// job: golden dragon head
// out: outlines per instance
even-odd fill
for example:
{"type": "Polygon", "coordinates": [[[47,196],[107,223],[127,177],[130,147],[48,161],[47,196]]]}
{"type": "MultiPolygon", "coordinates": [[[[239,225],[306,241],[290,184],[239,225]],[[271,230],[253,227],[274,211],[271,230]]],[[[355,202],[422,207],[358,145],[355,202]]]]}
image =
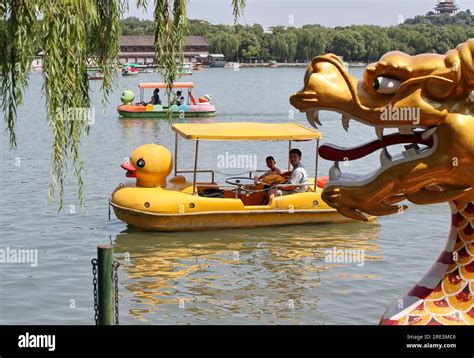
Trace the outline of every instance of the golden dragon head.
{"type": "Polygon", "coordinates": [[[335,162],[329,173],[330,179],[323,193],[323,199],[342,214],[355,219],[366,220],[364,213],[372,215],[386,215],[399,212],[401,208],[396,204],[406,199],[416,204],[431,204],[455,200],[459,202],[473,200],[474,172],[474,38],[443,55],[425,54],[410,56],[401,52],[386,53],[378,62],[367,66],[361,80],[351,76],[340,58],[330,53],[313,59],[306,72],[303,90],[290,97],[291,104],[302,112],[306,112],[309,122],[315,126],[320,123],[318,115],[319,110],[328,110],[338,112],[342,115],[342,125],[347,131],[351,119],[375,128],[374,141],[351,148],[343,148],[328,144],[320,147],[321,157],[335,162]],[[344,160],[355,160],[381,149],[379,170],[370,175],[361,175],[342,172],[338,163],[344,160]],[[405,151],[398,155],[389,154],[388,146],[405,144],[405,151]],[[398,133],[384,135],[384,128],[398,128],[398,133]]]}

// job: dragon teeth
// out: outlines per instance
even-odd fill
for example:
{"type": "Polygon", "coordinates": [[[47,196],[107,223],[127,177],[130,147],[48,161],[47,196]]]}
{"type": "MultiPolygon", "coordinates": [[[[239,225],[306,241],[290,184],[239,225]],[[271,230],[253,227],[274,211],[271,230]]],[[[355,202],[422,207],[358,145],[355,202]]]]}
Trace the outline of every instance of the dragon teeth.
{"type": "Polygon", "coordinates": [[[329,174],[329,179],[332,180],[336,180],[340,177],[341,173],[341,171],[339,168],[339,162],[337,161],[336,160],[331,168],[330,167],[329,174]]]}
{"type": "Polygon", "coordinates": [[[424,140],[426,140],[430,137],[437,131],[437,127],[433,127],[429,129],[421,134],[421,138],[424,140]]]}
{"type": "Polygon", "coordinates": [[[308,109],[306,112],[306,116],[308,121],[313,127],[318,128],[318,125],[322,126],[322,124],[320,120],[319,119],[319,110],[315,109],[308,109]]]}
{"type": "Polygon", "coordinates": [[[383,149],[380,154],[380,161],[382,166],[384,166],[390,164],[392,159],[390,154],[388,152],[387,148],[383,148],[383,149]]]}
{"type": "Polygon", "coordinates": [[[315,111],[314,116],[314,120],[318,125],[322,126],[322,124],[319,118],[319,111],[317,111],[319,110],[315,111]]]}
{"type": "Polygon", "coordinates": [[[410,157],[411,156],[416,156],[417,152],[415,148],[411,148],[403,152],[402,153],[403,157],[406,158],[410,157]]]}
{"type": "Polygon", "coordinates": [[[383,127],[376,127],[375,130],[377,136],[379,140],[382,140],[383,138],[383,127]]]}
{"type": "Polygon", "coordinates": [[[317,129],[318,128],[316,122],[315,124],[314,118],[315,110],[309,110],[306,112],[306,116],[308,121],[313,127],[317,129]]]}
{"type": "Polygon", "coordinates": [[[406,154],[409,154],[411,156],[416,156],[417,154],[417,150],[415,148],[411,148],[407,151],[408,153],[406,154]]]}
{"type": "Polygon", "coordinates": [[[405,135],[411,135],[415,132],[414,131],[412,127],[401,127],[403,128],[399,128],[399,133],[405,135]]]}
{"type": "Polygon", "coordinates": [[[350,119],[351,119],[347,114],[343,114],[342,117],[342,125],[345,131],[348,132],[350,119]]]}

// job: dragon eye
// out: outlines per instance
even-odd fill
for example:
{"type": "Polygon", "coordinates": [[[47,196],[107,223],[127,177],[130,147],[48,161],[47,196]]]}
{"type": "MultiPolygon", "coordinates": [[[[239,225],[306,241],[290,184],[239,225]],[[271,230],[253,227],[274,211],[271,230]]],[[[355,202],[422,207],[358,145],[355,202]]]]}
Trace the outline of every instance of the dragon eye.
{"type": "Polygon", "coordinates": [[[136,163],[137,167],[142,168],[145,166],[145,161],[142,159],[138,159],[136,163]]]}
{"type": "Polygon", "coordinates": [[[402,83],[401,81],[391,78],[387,77],[379,77],[374,80],[373,85],[373,89],[379,93],[384,94],[392,94],[397,92],[400,87],[402,83]]]}

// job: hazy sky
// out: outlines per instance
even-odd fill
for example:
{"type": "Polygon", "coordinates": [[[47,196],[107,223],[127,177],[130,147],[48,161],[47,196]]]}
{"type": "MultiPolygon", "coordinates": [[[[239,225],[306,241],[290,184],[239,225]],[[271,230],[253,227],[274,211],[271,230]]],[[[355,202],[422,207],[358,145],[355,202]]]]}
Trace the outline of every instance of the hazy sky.
{"type": "MultiPolygon", "coordinates": [[[[437,0],[301,0],[248,0],[244,15],[238,23],[250,25],[254,23],[259,23],[266,27],[274,25],[287,25],[300,26],[306,24],[319,24],[330,27],[357,24],[394,25],[398,23],[399,17],[408,18],[418,15],[425,14],[435,6],[437,0]]],[[[215,24],[224,23],[233,23],[231,0],[189,0],[188,11],[189,19],[203,19],[215,24]]],[[[148,14],[134,8],[135,0],[129,0],[130,6],[129,16],[151,19],[151,10],[154,0],[148,0],[150,9],[148,14]]],[[[457,4],[463,10],[468,8],[474,11],[474,0],[458,0],[457,4]]]]}

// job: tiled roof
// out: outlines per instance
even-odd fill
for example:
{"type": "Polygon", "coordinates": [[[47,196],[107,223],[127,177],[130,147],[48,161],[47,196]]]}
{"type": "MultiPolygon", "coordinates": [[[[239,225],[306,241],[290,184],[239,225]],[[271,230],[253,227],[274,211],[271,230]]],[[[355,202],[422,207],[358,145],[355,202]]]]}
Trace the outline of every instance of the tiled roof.
{"type": "Polygon", "coordinates": [[[186,36],[185,41],[185,45],[188,46],[209,46],[209,43],[205,36],[186,36]]]}
{"type": "MultiPolygon", "coordinates": [[[[155,57],[155,52],[143,51],[145,52],[121,52],[119,53],[119,57],[123,58],[130,57],[155,57]]],[[[185,51],[183,56],[198,56],[202,54],[205,57],[207,57],[208,53],[201,52],[197,52],[185,51]]]]}
{"type": "MultiPolygon", "coordinates": [[[[143,36],[120,36],[120,46],[154,46],[154,35],[145,35],[143,36]]],[[[207,40],[205,36],[186,36],[185,41],[185,46],[209,46],[209,42],[207,40]]]]}

